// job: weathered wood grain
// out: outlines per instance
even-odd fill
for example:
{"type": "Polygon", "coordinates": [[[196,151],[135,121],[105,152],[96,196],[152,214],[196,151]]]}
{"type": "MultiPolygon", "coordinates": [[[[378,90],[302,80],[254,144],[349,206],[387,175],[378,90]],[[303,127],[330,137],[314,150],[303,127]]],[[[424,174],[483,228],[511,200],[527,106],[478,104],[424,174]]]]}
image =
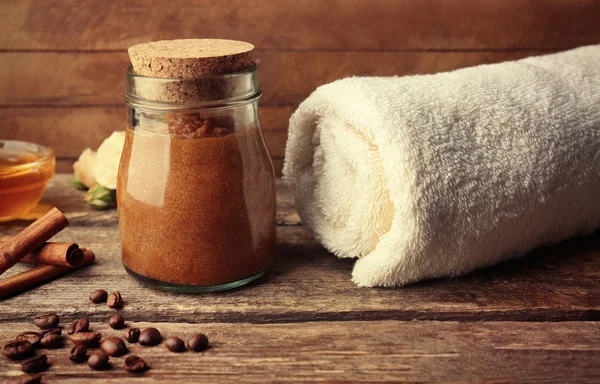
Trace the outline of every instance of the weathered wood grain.
{"type": "Polygon", "coordinates": [[[2,5],[3,32],[0,36],[0,49],[42,49],[89,50],[124,49],[133,44],[153,40],[182,38],[211,37],[247,40],[262,49],[396,50],[402,49],[528,49],[570,47],[586,44],[598,43],[600,39],[597,16],[600,12],[600,4],[593,0],[550,1],[526,0],[455,0],[451,1],[433,0],[416,1],[408,0],[351,1],[289,0],[270,1],[258,0],[231,0],[224,6],[220,0],[196,1],[192,0],[162,1],[139,0],[124,2],[108,2],[101,0],[47,0],[42,7],[38,1],[19,1],[3,0],[2,5]]]}
{"type": "Polygon", "coordinates": [[[74,158],[60,158],[56,160],[56,172],[59,173],[73,173],[73,163],[78,159],[74,158]]]}
{"type": "MultiPolygon", "coordinates": [[[[0,104],[7,108],[0,108],[0,117],[4,123],[0,129],[3,138],[31,141],[52,146],[60,158],[76,158],[86,146],[95,148],[114,130],[122,129],[125,114],[122,99],[124,83],[124,70],[127,66],[127,56],[123,53],[66,54],[48,53],[0,53],[0,104]]],[[[369,53],[345,53],[263,52],[261,57],[261,71],[266,103],[297,103],[310,94],[320,84],[354,74],[363,75],[385,75],[415,73],[426,73],[482,63],[518,58],[536,53],[530,52],[406,53],[379,52],[374,60],[369,53]]],[[[267,144],[274,159],[283,157],[289,117],[296,107],[262,105],[259,112],[267,144]]]]}
{"type": "MultiPolygon", "coordinates": [[[[476,51],[456,52],[422,51],[400,52],[280,51],[260,51],[256,53],[263,96],[260,101],[262,105],[295,105],[303,100],[320,85],[348,76],[385,76],[433,73],[481,64],[512,60],[534,55],[539,55],[543,52],[534,51],[476,51]]],[[[31,52],[0,52],[0,105],[12,106],[19,105],[122,105],[125,88],[125,71],[130,64],[126,52],[87,52],[83,53],[31,52]]]]}
{"type": "MultiPolygon", "coordinates": [[[[111,358],[113,368],[104,372],[93,371],[85,364],[75,364],[67,359],[68,349],[44,350],[53,366],[43,375],[51,382],[78,382],[95,379],[110,383],[131,382],[180,382],[184,383],[217,382],[221,383],[322,381],[333,382],[366,380],[373,382],[459,382],[513,383],[517,382],[540,383],[597,383],[600,379],[600,326],[591,322],[563,323],[482,323],[377,321],[373,322],[313,322],[294,324],[234,324],[128,323],[136,327],[156,326],[164,335],[187,336],[196,332],[205,332],[213,348],[201,353],[186,352],[178,354],[170,352],[162,345],[149,348],[127,343],[131,354],[137,354],[147,361],[152,369],[138,376],[132,376],[122,368],[125,357],[111,358]]],[[[3,344],[21,332],[35,328],[31,323],[0,323],[0,340],[3,344]]],[[[20,375],[18,365],[1,357],[0,380],[20,375]]],[[[91,323],[91,327],[106,336],[120,336],[123,332],[110,329],[106,324],[91,323]]],[[[81,307],[93,308],[93,304],[83,303],[81,307]]]]}
{"type": "MultiPolygon", "coordinates": [[[[58,172],[72,172],[72,164],[78,157],[84,149],[89,147],[96,149],[114,130],[124,130],[125,106],[87,106],[79,108],[28,107],[24,108],[0,108],[0,138],[4,139],[29,141],[52,147],[56,151],[58,161],[57,168],[58,172]]],[[[281,170],[283,166],[283,159],[287,137],[287,129],[288,121],[295,108],[287,106],[279,107],[263,106],[258,110],[264,137],[272,158],[277,175],[281,177],[281,170]]]]}
{"type": "MultiPolygon", "coordinates": [[[[182,382],[370,382],[600,383],[600,325],[597,321],[600,317],[600,233],[534,252],[525,258],[454,279],[440,279],[397,289],[363,289],[350,282],[353,260],[339,260],[325,250],[301,224],[288,190],[278,184],[278,259],[264,279],[240,290],[204,295],[179,295],[153,290],[128,277],[121,266],[116,211],[93,212],[81,201],[82,193],[67,187],[67,176],[61,175],[53,180],[42,204],[63,208],[73,224],[56,238],[76,241],[97,251],[99,263],[0,303],[0,344],[31,327],[31,317],[41,312],[58,312],[65,322],[86,314],[94,321],[92,326],[106,335],[121,334],[95,322],[106,320],[113,312],[104,305],[93,306],[87,299],[88,292],[98,288],[121,290],[127,302],[122,314],[136,326],[157,326],[164,334],[185,336],[197,331],[208,333],[214,347],[206,353],[174,355],[161,346],[154,348],[131,347],[154,367],[149,372],[133,378],[122,369],[123,358],[114,359],[115,367],[108,372],[95,372],[66,360],[67,349],[48,351],[52,366],[45,376],[48,382],[182,382]]],[[[59,151],[58,169],[70,171],[71,163],[85,147],[97,147],[110,132],[121,129],[124,117],[121,99],[127,58],[124,50],[132,44],[153,40],[204,36],[246,40],[256,44],[263,94],[260,117],[276,168],[280,172],[288,119],[298,103],[320,84],[351,75],[387,75],[437,72],[487,62],[494,62],[588,44],[600,44],[600,3],[592,0],[518,0],[512,1],[442,0],[330,0],[233,0],[226,3],[216,0],[140,0],[121,2],[94,0],[0,1],[0,137],[47,143],[59,151]]],[[[21,375],[17,366],[0,356],[0,383],[21,375]]],[[[0,235],[13,234],[29,222],[0,223],[0,235]]],[[[7,276],[29,268],[20,263],[7,276]]]]}
{"type": "MultiPolygon", "coordinates": [[[[123,312],[133,320],[204,322],[208,321],[265,323],[343,320],[375,320],[388,319],[411,320],[511,320],[534,321],[597,320],[600,316],[600,293],[598,289],[598,251],[600,240],[596,238],[569,244],[555,250],[556,254],[546,250],[526,259],[505,264],[459,278],[431,281],[396,289],[368,289],[356,287],[350,280],[352,261],[337,259],[323,250],[302,227],[279,227],[278,259],[265,278],[249,287],[224,293],[201,295],[181,295],[152,290],[128,277],[121,266],[118,230],[114,227],[70,227],[58,236],[57,240],[71,240],[93,250],[97,256],[98,264],[2,302],[6,309],[0,312],[0,321],[21,321],[39,312],[60,311],[69,317],[82,315],[80,304],[88,299],[81,292],[88,293],[96,289],[120,290],[127,304],[123,312]]],[[[91,315],[94,320],[108,316],[112,310],[106,307],[97,307],[91,315]]],[[[7,277],[25,269],[23,264],[5,273],[7,277]]]]}
{"type": "MultiPolygon", "coordinates": [[[[116,213],[112,210],[93,214],[76,196],[81,193],[64,188],[65,179],[61,176],[48,193],[45,204],[54,204],[65,211],[72,225],[57,236],[56,240],[73,241],[96,252],[98,264],[4,301],[0,321],[23,321],[38,312],[59,311],[68,316],[82,315],[81,304],[87,300],[81,293],[101,288],[119,290],[128,302],[123,312],[132,320],[203,322],[209,321],[262,323],[349,320],[507,320],[540,321],[595,320],[600,319],[600,233],[587,238],[576,239],[557,246],[539,250],[521,260],[505,263],[455,279],[440,279],[395,289],[370,289],[356,287],[350,280],[353,261],[338,259],[323,249],[305,228],[297,225],[298,217],[294,214],[290,195],[279,192],[279,224],[278,233],[278,259],[265,278],[249,287],[222,293],[202,295],[179,295],[149,289],[126,275],[121,265],[116,213]],[[60,187],[67,193],[56,192],[60,187]]],[[[18,222],[0,226],[0,236],[13,234],[28,223],[18,222]]],[[[89,315],[97,321],[111,314],[110,308],[99,306],[89,315]]],[[[7,276],[25,269],[26,265],[19,265],[6,272],[7,276]]]]}
{"type": "MultiPolygon", "coordinates": [[[[77,158],[85,148],[90,147],[96,149],[113,131],[125,129],[125,106],[109,107],[55,108],[50,107],[0,108],[0,120],[2,124],[0,128],[0,137],[4,139],[29,141],[52,147],[60,158],[68,157],[77,158]]],[[[270,107],[266,106],[259,109],[259,116],[265,139],[272,157],[277,158],[283,157],[287,138],[287,128],[289,118],[294,111],[294,107],[270,107]]]]}

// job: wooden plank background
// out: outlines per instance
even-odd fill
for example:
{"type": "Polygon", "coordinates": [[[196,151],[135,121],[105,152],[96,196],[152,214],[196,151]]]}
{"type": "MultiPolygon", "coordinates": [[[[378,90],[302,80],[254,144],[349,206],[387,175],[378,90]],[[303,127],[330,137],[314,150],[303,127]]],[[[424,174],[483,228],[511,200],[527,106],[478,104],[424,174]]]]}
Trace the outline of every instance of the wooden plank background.
{"type": "Polygon", "coordinates": [[[124,113],[123,96],[128,58],[125,50],[132,44],[162,39],[208,37],[246,40],[256,45],[261,84],[264,92],[260,108],[260,116],[266,140],[279,173],[282,165],[289,117],[297,105],[319,85],[351,75],[398,75],[432,73],[485,63],[498,62],[600,42],[600,2],[593,0],[423,0],[419,1],[407,0],[150,0],[116,1],[94,0],[0,0],[0,138],[34,141],[54,147],[58,156],[59,171],[69,171],[73,162],[85,147],[95,147],[114,130],[123,129],[124,113]]]}

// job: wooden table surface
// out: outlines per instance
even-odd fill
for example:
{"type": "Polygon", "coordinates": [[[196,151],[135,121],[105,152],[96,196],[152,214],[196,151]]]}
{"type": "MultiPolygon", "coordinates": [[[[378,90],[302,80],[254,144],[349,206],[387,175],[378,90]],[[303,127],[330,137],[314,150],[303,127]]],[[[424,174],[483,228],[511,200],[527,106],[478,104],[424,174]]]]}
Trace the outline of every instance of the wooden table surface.
{"type": "MultiPolygon", "coordinates": [[[[65,212],[72,224],[55,238],[74,241],[96,252],[97,264],[0,302],[0,342],[4,344],[22,331],[35,329],[30,319],[38,313],[54,312],[60,315],[63,325],[81,316],[89,316],[91,327],[106,336],[123,334],[107,327],[106,321],[114,311],[104,305],[93,305],[86,296],[95,289],[119,290],[127,303],[121,311],[129,326],[143,327],[154,325],[165,335],[185,336],[199,332],[207,333],[213,347],[202,353],[171,354],[163,345],[155,347],[130,346],[130,351],[143,357],[152,369],[134,377],[123,370],[123,358],[112,358],[113,368],[104,372],[93,371],[85,364],[76,365],[67,359],[68,348],[46,351],[52,367],[43,374],[47,382],[89,382],[93,379],[105,383],[139,382],[224,383],[312,381],[341,382],[367,381],[378,382],[473,382],[502,383],[522,382],[599,383],[600,377],[600,234],[567,242],[555,247],[539,250],[521,260],[506,263],[456,279],[441,279],[395,289],[356,287],[350,280],[353,261],[337,259],[326,251],[301,224],[290,195],[283,185],[278,185],[278,260],[263,279],[244,288],[220,293],[196,295],[175,294],[151,289],[130,278],[121,267],[117,216],[115,210],[95,212],[82,202],[83,193],[70,188],[67,175],[58,175],[51,182],[42,203],[56,206],[65,212]]],[[[0,362],[0,383],[21,375],[18,365],[1,357],[0,362]]],[[[13,235],[28,223],[19,222],[0,224],[0,235],[13,235]]],[[[5,273],[4,277],[26,270],[28,266],[19,264],[5,273]]]]}

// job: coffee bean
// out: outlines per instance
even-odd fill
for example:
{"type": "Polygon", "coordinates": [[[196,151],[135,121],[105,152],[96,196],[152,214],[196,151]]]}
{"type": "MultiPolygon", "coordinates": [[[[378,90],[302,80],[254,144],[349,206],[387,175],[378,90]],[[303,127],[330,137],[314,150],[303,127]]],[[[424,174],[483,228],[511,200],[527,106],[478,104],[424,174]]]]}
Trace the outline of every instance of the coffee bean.
{"type": "Polygon", "coordinates": [[[118,357],[124,355],[128,351],[124,342],[120,338],[116,337],[108,337],[102,341],[100,345],[100,349],[109,356],[114,357],[118,357]]]}
{"type": "Polygon", "coordinates": [[[16,340],[10,342],[4,346],[3,351],[4,356],[10,359],[17,360],[22,359],[26,357],[31,354],[33,350],[33,346],[29,341],[25,340],[16,340]]]}
{"type": "Polygon", "coordinates": [[[124,336],[127,341],[131,343],[134,343],[138,341],[140,334],[140,329],[138,328],[131,328],[126,331],[124,336]]]}
{"type": "Polygon", "coordinates": [[[14,339],[17,340],[25,340],[30,342],[33,347],[36,347],[40,345],[41,337],[42,339],[42,334],[32,331],[28,331],[20,334],[14,339]]]}
{"type": "Polygon", "coordinates": [[[54,314],[42,314],[44,315],[39,315],[35,317],[33,321],[35,325],[39,327],[40,329],[44,329],[55,328],[59,323],[59,319],[58,315],[54,314]]]}
{"type": "Polygon", "coordinates": [[[132,356],[128,356],[125,360],[125,369],[129,372],[135,373],[144,371],[149,369],[149,367],[147,363],[141,358],[135,355],[130,355],[132,356]]]}
{"type": "Polygon", "coordinates": [[[44,354],[32,358],[25,361],[21,364],[21,370],[26,373],[39,372],[43,371],[47,369],[47,356],[44,354]]]}
{"type": "Polygon", "coordinates": [[[42,376],[38,374],[28,374],[20,377],[16,383],[19,384],[40,384],[41,382],[42,376]]]}
{"type": "Polygon", "coordinates": [[[42,336],[46,335],[47,334],[55,334],[60,336],[62,333],[62,332],[61,328],[51,328],[49,329],[43,330],[40,332],[42,336]]]}
{"type": "Polygon", "coordinates": [[[101,337],[101,333],[91,332],[78,332],[73,334],[69,336],[70,340],[76,345],[83,345],[89,348],[96,347],[100,341],[101,337]]]}
{"type": "Polygon", "coordinates": [[[119,314],[115,314],[109,319],[108,323],[111,328],[116,329],[120,329],[124,327],[125,323],[125,321],[123,317],[119,314]]]}
{"type": "Polygon", "coordinates": [[[87,358],[87,350],[86,346],[82,345],[75,345],[71,350],[69,355],[69,359],[75,362],[82,362],[86,360],[87,358]]]}
{"type": "Polygon", "coordinates": [[[89,367],[95,370],[102,370],[108,368],[108,364],[109,358],[106,354],[100,351],[98,351],[90,356],[88,359],[88,363],[89,367]]]}
{"type": "Polygon", "coordinates": [[[208,339],[206,335],[202,334],[197,334],[189,338],[187,342],[187,346],[194,351],[199,352],[205,350],[208,346],[208,339]]]}
{"type": "Polygon", "coordinates": [[[185,343],[180,338],[176,337],[168,337],[165,341],[165,345],[170,351],[175,352],[183,352],[186,348],[185,343]]]}
{"type": "Polygon", "coordinates": [[[70,323],[70,324],[67,329],[67,333],[70,335],[74,333],[81,332],[85,332],[89,330],[89,319],[86,317],[82,317],[84,318],[77,319],[70,323]]]}
{"type": "Polygon", "coordinates": [[[150,327],[145,329],[140,333],[139,338],[139,344],[143,346],[153,346],[158,344],[162,341],[162,337],[159,331],[155,328],[150,327]]]}
{"type": "Polygon", "coordinates": [[[89,299],[94,303],[99,304],[97,303],[102,303],[107,301],[108,295],[107,291],[101,289],[93,291],[89,296],[89,299]]]}
{"type": "Polygon", "coordinates": [[[52,348],[57,348],[61,347],[63,343],[63,339],[62,336],[54,334],[46,334],[41,340],[41,345],[45,348],[54,349],[52,348]]]}
{"type": "Polygon", "coordinates": [[[113,308],[122,308],[124,304],[124,302],[122,298],[120,293],[117,291],[115,291],[108,297],[107,302],[108,307],[113,308]]]}

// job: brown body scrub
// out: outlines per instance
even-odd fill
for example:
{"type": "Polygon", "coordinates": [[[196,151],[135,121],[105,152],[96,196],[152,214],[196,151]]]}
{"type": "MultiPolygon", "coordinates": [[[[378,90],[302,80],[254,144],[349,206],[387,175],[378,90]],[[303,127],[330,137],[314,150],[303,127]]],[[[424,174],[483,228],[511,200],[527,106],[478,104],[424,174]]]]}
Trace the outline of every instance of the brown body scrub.
{"type": "MultiPolygon", "coordinates": [[[[157,112],[131,109],[119,174],[118,195],[123,264],[134,275],[167,284],[201,287],[213,287],[237,282],[262,273],[274,259],[276,235],[275,214],[275,188],[273,167],[256,116],[256,100],[225,108],[210,109],[220,100],[197,99],[197,103],[207,103],[211,106],[200,110],[157,112]]],[[[185,99],[190,102],[189,87],[183,87],[187,97],[175,97],[173,83],[142,86],[146,93],[161,101],[185,99]],[[160,99],[161,89],[165,91],[165,99],[160,99]]],[[[231,89],[235,91],[229,101],[235,98],[236,87],[229,87],[226,79],[209,79],[194,82],[199,88],[212,84],[210,91],[194,93],[220,98],[231,89]]],[[[220,67],[210,60],[212,67],[227,74],[227,65],[239,66],[233,53],[220,67]]],[[[155,62],[151,59],[140,59],[138,50],[137,62],[155,62]]],[[[240,60],[246,61],[249,53],[244,51],[240,60]]],[[[190,54],[185,54],[186,62],[189,66],[190,54]]],[[[195,40],[201,47],[204,40],[195,40]]],[[[171,63],[177,63],[177,57],[173,57],[171,63]]]]}

